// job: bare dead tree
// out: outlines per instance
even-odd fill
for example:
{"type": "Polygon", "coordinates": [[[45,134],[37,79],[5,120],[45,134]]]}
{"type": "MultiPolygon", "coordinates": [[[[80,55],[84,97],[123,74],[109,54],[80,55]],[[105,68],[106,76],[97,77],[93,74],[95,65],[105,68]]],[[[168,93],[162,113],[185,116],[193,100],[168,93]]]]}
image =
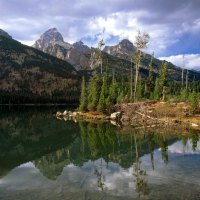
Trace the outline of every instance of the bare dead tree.
{"type": "Polygon", "coordinates": [[[134,101],[136,100],[137,86],[138,82],[138,78],[139,74],[140,64],[143,54],[142,50],[143,50],[147,47],[148,43],[148,41],[150,37],[148,33],[141,33],[139,30],[138,33],[136,37],[135,46],[136,46],[136,50],[134,54],[135,71],[135,75],[134,90],[134,101]]]}

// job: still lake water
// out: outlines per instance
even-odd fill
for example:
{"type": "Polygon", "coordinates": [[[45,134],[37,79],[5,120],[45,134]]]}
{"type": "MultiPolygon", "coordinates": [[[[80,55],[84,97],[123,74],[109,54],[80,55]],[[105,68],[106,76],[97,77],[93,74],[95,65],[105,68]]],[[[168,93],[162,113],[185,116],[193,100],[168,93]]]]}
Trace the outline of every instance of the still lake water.
{"type": "Polygon", "coordinates": [[[4,108],[0,110],[0,200],[51,200],[72,199],[76,200],[125,199],[180,200],[200,200],[200,141],[197,132],[190,132],[190,136],[173,136],[173,134],[162,134],[157,131],[128,131],[122,130],[110,124],[94,124],[83,122],[76,123],[71,121],[58,120],[52,115],[57,110],[52,108],[46,109],[7,109],[4,108]]]}

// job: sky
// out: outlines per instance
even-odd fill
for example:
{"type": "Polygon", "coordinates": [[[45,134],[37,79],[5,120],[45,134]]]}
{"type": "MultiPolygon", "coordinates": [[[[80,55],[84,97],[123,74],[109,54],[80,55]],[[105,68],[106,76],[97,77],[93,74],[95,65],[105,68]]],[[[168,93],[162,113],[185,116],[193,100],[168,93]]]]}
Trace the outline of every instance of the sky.
{"type": "Polygon", "coordinates": [[[150,35],[149,45],[146,51],[150,53],[154,51],[156,57],[170,61],[179,66],[183,66],[183,53],[185,56],[184,64],[186,68],[200,70],[200,0],[72,0],[0,0],[0,28],[6,31],[15,39],[27,45],[32,45],[40,36],[44,32],[50,28],[56,27],[63,36],[66,42],[72,43],[81,40],[89,46],[96,46],[99,39],[104,38],[106,45],[112,45],[116,44],[121,40],[126,38],[134,43],[136,34],[138,30],[149,33],[150,35]]]}

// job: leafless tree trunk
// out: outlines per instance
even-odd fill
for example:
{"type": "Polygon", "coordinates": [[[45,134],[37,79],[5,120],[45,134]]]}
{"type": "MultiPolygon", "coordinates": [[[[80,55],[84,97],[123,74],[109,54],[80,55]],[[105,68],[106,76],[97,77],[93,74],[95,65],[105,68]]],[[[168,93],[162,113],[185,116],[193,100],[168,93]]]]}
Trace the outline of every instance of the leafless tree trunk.
{"type": "Polygon", "coordinates": [[[136,72],[135,76],[134,89],[134,100],[136,100],[137,88],[138,79],[139,73],[140,63],[141,55],[141,51],[139,51],[138,59],[136,65],[136,72]]]}
{"type": "Polygon", "coordinates": [[[132,100],[133,94],[133,62],[131,57],[131,81],[130,79],[131,83],[131,93],[130,96],[132,100]]]}
{"type": "Polygon", "coordinates": [[[139,32],[138,30],[138,35],[136,36],[136,40],[135,45],[137,49],[135,53],[135,58],[134,56],[135,64],[136,72],[135,76],[134,91],[134,101],[136,101],[137,88],[139,72],[141,57],[142,59],[142,50],[146,48],[148,43],[148,39],[150,38],[149,34],[145,33],[141,34],[140,30],[139,32]]]}
{"type": "Polygon", "coordinates": [[[183,91],[184,88],[184,70],[185,66],[184,59],[184,54],[183,56],[183,60],[182,73],[182,82],[181,85],[183,91]]]}
{"type": "Polygon", "coordinates": [[[105,44],[103,40],[103,39],[99,41],[98,46],[99,56],[101,68],[101,76],[103,73],[103,62],[102,53],[102,49],[105,44]]]}
{"type": "Polygon", "coordinates": [[[188,75],[189,73],[187,69],[186,78],[186,90],[188,90],[188,75]]]}

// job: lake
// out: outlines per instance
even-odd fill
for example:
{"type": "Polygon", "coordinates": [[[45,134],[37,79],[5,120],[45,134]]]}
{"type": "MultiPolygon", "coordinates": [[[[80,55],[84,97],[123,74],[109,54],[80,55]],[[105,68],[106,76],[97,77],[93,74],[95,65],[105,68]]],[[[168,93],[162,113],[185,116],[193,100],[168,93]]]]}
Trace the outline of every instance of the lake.
{"type": "MultiPolygon", "coordinates": [[[[199,132],[190,130],[184,134],[174,134],[173,129],[163,133],[163,130],[132,129],[120,128],[109,123],[98,123],[78,122],[59,120],[52,115],[59,109],[54,107],[48,108],[40,107],[24,108],[26,107],[7,108],[3,107],[0,111],[0,199],[5,200],[54,200],[73,199],[78,200],[123,199],[127,200],[132,199],[175,200],[200,200],[200,147],[199,132]]],[[[180,133],[184,132],[180,129],[180,133]]]]}

